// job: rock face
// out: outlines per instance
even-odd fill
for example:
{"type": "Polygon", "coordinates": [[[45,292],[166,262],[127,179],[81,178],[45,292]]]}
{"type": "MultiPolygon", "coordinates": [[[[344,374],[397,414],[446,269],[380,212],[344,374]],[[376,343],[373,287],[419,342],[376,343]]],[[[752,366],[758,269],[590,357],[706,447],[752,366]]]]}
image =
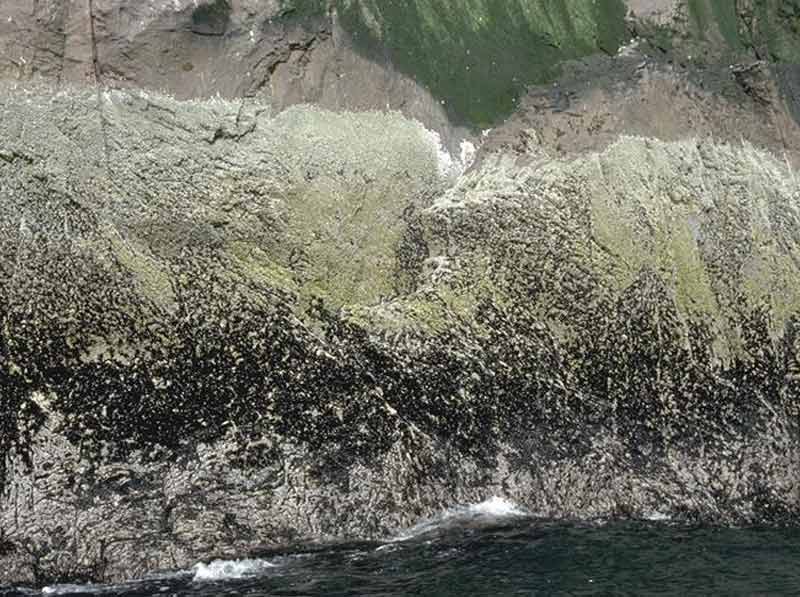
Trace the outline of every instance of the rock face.
{"type": "Polygon", "coordinates": [[[245,0],[142,2],[42,0],[0,8],[0,584],[123,579],[220,555],[235,557],[291,541],[387,536],[446,506],[502,494],[544,517],[642,517],[658,511],[679,520],[726,524],[785,524],[800,519],[798,314],[800,310],[800,195],[792,32],[781,25],[791,3],[694,1],[560,2],[476,2],[466,16],[449,0],[414,0],[401,15],[385,3],[245,0]],[[528,42],[560,65],[552,69],[523,54],[528,42]]]}
{"type": "Polygon", "coordinates": [[[371,61],[357,54],[349,37],[320,6],[306,12],[285,1],[270,0],[127,2],[116,0],[38,0],[34,2],[5,3],[0,12],[0,73],[5,79],[67,85],[95,84],[127,89],[142,89],[169,94],[179,99],[220,97],[255,99],[281,109],[297,103],[312,102],[325,108],[350,110],[402,109],[409,115],[446,134],[452,128],[440,103],[410,78],[395,71],[388,63],[371,61]]]}

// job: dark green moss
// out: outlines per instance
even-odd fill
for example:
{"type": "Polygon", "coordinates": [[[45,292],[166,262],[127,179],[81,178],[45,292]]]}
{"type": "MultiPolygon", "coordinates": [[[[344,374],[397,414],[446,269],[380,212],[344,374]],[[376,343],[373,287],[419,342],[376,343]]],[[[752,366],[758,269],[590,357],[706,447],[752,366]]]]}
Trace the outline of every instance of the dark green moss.
{"type": "Polygon", "coordinates": [[[413,76],[440,98],[455,121],[479,128],[489,126],[513,111],[519,96],[528,85],[550,82],[558,76],[560,63],[601,51],[614,54],[625,36],[625,5],[619,0],[599,0],[590,7],[566,0],[526,2],[519,0],[507,2],[489,2],[472,12],[452,5],[451,0],[420,0],[404,3],[377,3],[371,0],[354,0],[339,4],[341,23],[350,31],[358,48],[372,56],[387,58],[402,71],[413,76]]]}
{"type": "Polygon", "coordinates": [[[626,9],[622,2],[605,1],[595,3],[595,13],[597,25],[597,47],[601,50],[609,54],[615,53],[619,47],[621,41],[625,39],[626,33],[625,19],[626,9]]]}
{"type": "Polygon", "coordinates": [[[702,36],[708,28],[709,22],[709,15],[707,6],[705,0],[688,0],[687,4],[689,11],[689,16],[696,33],[702,36]]]}
{"type": "Polygon", "coordinates": [[[689,17],[695,34],[698,38],[707,39],[710,32],[718,33],[731,49],[740,49],[742,45],[739,33],[739,17],[735,3],[728,0],[688,0],[689,17]]]}
{"type": "Polygon", "coordinates": [[[738,49],[742,47],[741,40],[739,34],[739,24],[738,15],[736,9],[736,3],[729,0],[711,0],[711,11],[715,22],[723,38],[731,48],[738,49]]]}
{"type": "Polygon", "coordinates": [[[192,31],[202,35],[223,35],[226,31],[231,11],[231,7],[228,0],[214,0],[211,2],[200,6],[192,13],[192,31]]]}
{"type": "Polygon", "coordinates": [[[320,16],[326,14],[327,4],[326,0],[281,0],[281,13],[284,18],[306,18],[320,16]]]}

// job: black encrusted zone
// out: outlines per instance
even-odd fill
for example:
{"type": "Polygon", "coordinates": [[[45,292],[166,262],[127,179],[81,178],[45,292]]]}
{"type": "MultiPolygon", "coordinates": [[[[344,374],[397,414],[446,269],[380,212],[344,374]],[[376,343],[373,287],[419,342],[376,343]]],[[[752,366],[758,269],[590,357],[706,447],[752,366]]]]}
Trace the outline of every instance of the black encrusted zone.
{"type": "MultiPolygon", "coordinates": [[[[456,447],[459,452],[491,462],[500,442],[512,437],[550,436],[553,459],[588,451],[593,433],[601,430],[619,437],[642,466],[669,447],[722,449],[726,437],[743,435],[777,416],[787,425],[797,425],[796,319],[790,320],[782,343],[770,340],[771,316],[769,308],[743,309],[741,317],[745,357],[722,369],[711,357],[709,325],[696,321],[686,329],[657,274],[645,271],[615,303],[597,308],[576,341],[560,341],[526,305],[533,303],[521,294],[511,306],[483,300],[474,322],[455,318],[446,333],[400,340],[377,337],[316,301],[302,320],[295,315],[292,297],[248,283],[216,255],[184,253],[173,285],[177,308],[169,312],[142,305],[136,312],[158,314],[146,325],[132,325],[130,337],[119,337],[131,305],[114,305],[109,294],[99,294],[94,305],[86,305],[78,326],[64,320],[63,301],[74,301],[77,296],[53,297],[35,310],[5,300],[2,375],[4,418],[3,450],[25,454],[44,414],[32,397],[33,391],[56,397],[53,406],[63,417],[61,430],[90,460],[128,458],[134,450],[165,456],[220,437],[233,426],[245,434],[271,433],[306,445],[320,457],[320,475],[356,462],[371,463],[398,441],[411,442],[419,431],[456,447]],[[86,347],[75,338],[105,337],[127,347],[125,352],[86,360],[86,347]],[[121,317],[110,334],[109,317],[121,317]]],[[[94,267],[95,277],[83,280],[85,297],[121,286],[120,271],[94,267]]]]}
{"type": "MultiPolygon", "coordinates": [[[[199,442],[212,442],[234,430],[243,441],[268,436],[309,448],[317,474],[332,477],[355,462],[372,464],[399,442],[412,448],[421,434],[491,467],[502,443],[514,442],[523,454],[560,460],[588,453],[597,434],[616,437],[630,455],[630,466],[646,469],[669,449],[714,451],[727,458],[725,442],[780,424],[798,437],[797,318],[789,318],[780,342],[773,340],[774,321],[769,306],[744,301],[731,305],[744,343],[738,359],[723,368],[712,355],[713,325],[708,320],[682,318],[660,273],[643,268],[627,288],[617,293],[603,286],[599,272],[616,267],[617,258],[593,259],[595,271],[585,268],[587,247],[592,247],[590,214],[579,199],[548,209],[530,211],[489,204],[480,211],[437,215],[406,213],[407,232],[398,249],[398,268],[408,272],[397,292],[408,292],[417,287],[428,251],[425,230],[458,230],[458,235],[441,234],[453,246],[443,248],[466,262],[471,251],[480,257],[492,293],[480,296],[471,273],[463,283],[479,301],[473,314],[455,313],[443,303],[441,332],[381,333],[354,322],[317,299],[301,314],[298,297],[260,284],[209,242],[169,253],[170,302],[166,305],[150,302],[83,207],[63,199],[66,220],[44,207],[29,228],[42,231],[21,243],[16,228],[4,231],[6,269],[0,272],[0,385],[3,409],[0,463],[11,451],[26,460],[35,433],[45,423],[48,409],[57,412],[50,427],[77,445],[88,462],[129,459],[135,452],[157,460],[191,452],[199,442]]],[[[739,257],[734,250],[709,259],[726,271],[739,272],[739,257]]],[[[241,466],[260,466],[272,453],[242,457],[241,466]]],[[[762,505],[772,518],[784,511],[772,499],[762,505]]],[[[746,239],[718,239],[712,246],[741,245],[746,239]]],[[[565,183],[564,197],[581,197],[565,183]]]]}

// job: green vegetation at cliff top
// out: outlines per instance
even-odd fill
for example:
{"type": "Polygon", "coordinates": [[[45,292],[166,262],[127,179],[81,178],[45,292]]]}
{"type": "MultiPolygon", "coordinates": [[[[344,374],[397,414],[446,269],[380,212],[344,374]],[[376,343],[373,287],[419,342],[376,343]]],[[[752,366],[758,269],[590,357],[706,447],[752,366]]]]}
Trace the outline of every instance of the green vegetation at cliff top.
{"type": "Polygon", "coordinates": [[[352,35],[357,46],[367,54],[389,58],[398,69],[414,77],[440,99],[455,120],[479,128],[491,125],[514,110],[518,98],[527,85],[550,82],[558,76],[560,62],[599,52],[615,53],[625,37],[625,7],[622,0],[509,0],[408,0],[403,2],[376,0],[339,0],[337,8],[342,24],[352,35]]]}
{"type": "MultiPolygon", "coordinates": [[[[399,0],[280,0],[286,18],[301,18],[324,14],[329,7],[334,8],[342,26],[350,33],[357,48],[368,56],[391,63],[429,89],[443,104],[454,121],[479,129],[491,126],[512,112],[526,87],[557,80],[562,62],[600,52],[615,53],[626,38],[626,4],[621,0],[399,0]]],[[[788,63],[800,63],[800,0],[754,0],[740,4],[729,0],[685,0],[682,5],[689,34],[696,41],[713,44],[737,53],[752,49],[761,58],[788,63]]],[[[662,37],[680,34],[674,28],[656,27],[655,33],[662,37]]],[[[671,39],[659,40],[659,47],[671,47],[671,39]]]]}
{"type": "Polygon", "coordinates": [[[687,0],[692,27],[700,37],[707,37],[712,31],[719,34],[726,43],[733,49],[738,49],[742,47],[739,31],[739,19],[735,2],[728,0],[687,0]]]}

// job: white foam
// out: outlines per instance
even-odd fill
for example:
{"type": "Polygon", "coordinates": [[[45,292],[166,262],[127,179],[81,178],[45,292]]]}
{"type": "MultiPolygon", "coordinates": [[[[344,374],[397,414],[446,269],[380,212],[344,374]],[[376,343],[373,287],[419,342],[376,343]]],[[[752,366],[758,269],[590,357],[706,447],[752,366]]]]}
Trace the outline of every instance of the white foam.
{"type": "Polygon", "coordinates": [[[503,498],[494,496],[482,502],[474,505],[466,507],[471,512],[477,514],[496,517],[500,518],[505,517],[521,517],[528,516],[528,513],[512,502],[503,498]]]}
{"type": "Polygon", "coordinates": [[[47,586],[43,587],[41,591],[43,595],[59,595],[68,594],[71,592],[75,592],[81,588],[77,585],[54,585],[52,586],[47,586]]]}
{"type": "Polygon", "coordinates": [[[439,133],[425,128],[425,133],[437,157],[437,161],[438,173],[442,178],[458,174],[460,164],[456,164],[452,156],[444,146],[439,133]]]}
{"type": "Polygon", "coordinates": [[[193,573],[190,571],[180,571],[176,572],[160,572],[147,574],[140,579],[125,582],[117,584],[59,584],[46,586],[40,590],[42,595],[72,595],[77,593],[82,595],[91,594],[102,594],[113,593],[121,590],[125,591],[143,582],[164,581],[168,581],[180,578],[193,573]]]}
{"type": "Polygon", "coordinates": [[[671,519],[670,515],[659,511],[653,511],[644,514],[643,518],[648,521],[659,522],[670,521],[671,519]]]}
{"type": "Polygon", "coordinates": [[[259,559],[244,559],[240,560],[215,560],[207,564],[200,562],[193,567],[194,575],[194,581],[213,581],[234,579],[238,579],[255,576],[269,569],[276,567],[275,564],[259,559]]]}
{"type": "Polygon", "coordinates": [[[424,534],[440,530],[462,526],[475,526],[490,525],[508,519],[527,517],[531,515],[518,505],[504,498],[493,496],[485,501],[475,504],[451,508],[432,518],[425,520],[396,536],[392,541],[405,541],[424,534]]]}
{"type": "Polygon", "coordinates": [[[468,169],[472,164],[474,162],[477,150],[474,144],[467,140],[463,140],[460,144],[460,159],[462,171],[468,169]]]}
{"type": "Polygon", "coordinates": [[[477,149],[470,141],[464,140],[460,143],[460,159],[452,155],[443,144],[440,134],[437,132],[423,127],[424,136],[435,153],[437,161],[437,167],[439,176],[446,179],[454,179],[461,175],[471,164],[474,160],[477,149]]]}
{"type": "Polygon", "coordinates": [[[86,594],[87,593],[99,593],[108,587],[89,585],[67,584],[59,584],[57,585],[44,586],[41,591],[42,595],[68,595],[76,593],[86,594]]]}

